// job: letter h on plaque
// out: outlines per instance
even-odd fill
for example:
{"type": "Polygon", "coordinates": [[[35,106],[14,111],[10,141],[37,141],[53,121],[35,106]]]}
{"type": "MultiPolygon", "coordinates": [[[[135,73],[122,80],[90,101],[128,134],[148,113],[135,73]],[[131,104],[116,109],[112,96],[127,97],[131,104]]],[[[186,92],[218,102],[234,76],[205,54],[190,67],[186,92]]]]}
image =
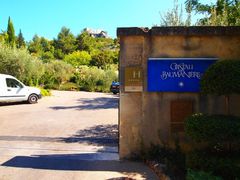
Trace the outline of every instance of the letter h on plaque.
{"type": "Polygon", "coordinates": [[[125,70],[125,74],[124,72],[125,78],[125,89],[124,87],[125,92],[142,92],[143,90],[143,71],[141,67],[126,67],[125,70]]]}

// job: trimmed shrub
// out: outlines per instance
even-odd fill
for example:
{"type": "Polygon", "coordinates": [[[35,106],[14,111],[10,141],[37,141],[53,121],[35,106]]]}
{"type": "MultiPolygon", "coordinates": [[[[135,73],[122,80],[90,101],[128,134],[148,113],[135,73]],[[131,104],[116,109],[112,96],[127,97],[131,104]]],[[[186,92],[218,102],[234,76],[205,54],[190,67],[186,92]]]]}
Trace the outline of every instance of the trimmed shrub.
{"type": "Polygon", "coordinates": [[[222,178],[220,177],[215,176],[208,172],[200,171],[195,171],[191,169],[188,169],[186,180],[222,180],[222,178]]]}
{"type": "Polygon", "coordinates": [[[221,115],[211,115],[197,114],[191,116],[186,119],[185,126],[185,131],[188,136],[195,142],[200,142],[206,145],[201,147],[198,143],[198,148],[187,154],[187,158],[186,163],[188,168],[205,171],[207,172],[211,172],[215,175],[220,176],[225,179],[233,179],[240,178],[240,169],[239,162],[240,164],[239,152],[240,130],[240,117],[221,115]]]}
{"type": "Polygon", "coordinates": [[[210,66],[204,74],[202,78],[200,83],[201,89],[202,92],[206,94],[227,95],[234,93],[240,93],[240,61],[234,60],[224,60],[216,63],[210,66]]]}
{"type": "Polygon", "coordinates": [[[240,178],[240,168],[238,164],[239,160],[239,156],[238,153],[226,153],[220,152],[222,153],[211,152],[207,150],[203,151],[194,151],[188,154],[186,160],[187,167],[192,169],[204,171],[208,172],[212,172],[215,175],[223,177],[225,179],[233,179],[240,178]]]}
{"type": "Polygon", "coordinates": [[[191,139],[195,141],[196,142],[207,142],[215,144],[217,143],[232,142],[239,142],[240,140],[240,117],[221,115],[212,115],[196,114],[187,118],[185,122],[185,131],[187,135],[191,137],[191,139]]]}

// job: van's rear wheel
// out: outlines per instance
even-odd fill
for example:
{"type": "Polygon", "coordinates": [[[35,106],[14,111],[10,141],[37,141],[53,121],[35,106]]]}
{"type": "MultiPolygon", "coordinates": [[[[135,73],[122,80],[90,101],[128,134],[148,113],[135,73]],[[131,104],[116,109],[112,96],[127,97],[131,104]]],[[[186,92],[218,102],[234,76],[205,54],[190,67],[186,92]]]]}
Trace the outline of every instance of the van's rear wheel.
{"type": "Polygon", "coordinates": [[[35,94],[31,94],[28,99],[28,103],[33,104],[37,103],[38,101],[38,96],[35,94]]]}

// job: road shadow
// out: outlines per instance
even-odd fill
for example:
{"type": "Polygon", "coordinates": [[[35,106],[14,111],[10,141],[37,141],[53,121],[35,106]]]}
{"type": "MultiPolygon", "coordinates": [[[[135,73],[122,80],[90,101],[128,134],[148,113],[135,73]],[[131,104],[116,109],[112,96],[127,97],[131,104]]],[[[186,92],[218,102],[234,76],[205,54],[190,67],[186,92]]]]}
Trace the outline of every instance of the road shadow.
{"type": "Polygon", "coordinates": [[[83,143],[91,145],[100,146],[117,147],[119,142],[118,133],[118,125],[114,124],[116,125],[98,125],[85,129],[77,131],[76,134],[73,135],[69,137],[53,137],[33,136],[0,136],[0,141],[23,141],[32,142],[30,141],[37,142],[54,142],[75,143],[83,143]]]}
{"type": "Polygon", "coordinates": [[[77,131],[76,134],[73,135],[69,137],[53,137],[33,136],[0,136],[0,141],[13,141],[42,142],[54,142],[75,143],[83,143],[91,145],[100,146],[117,147],[119,142],[118,133],[118,125],[114,124],[116,125],[99,125],[95,126],[85,129],[77,131]]]}
{"type": "Polygon", "coordinates": [[[67,143],[85,143],[98,146],[118,146],[119,141],[118,136],[118,125],[98,125],[88,128],[89,129],[79,130],[77,133],[70,137],[64,138],[59,138],[59,141],[67,143]]]}
{"type": "Polygon", "coordinates": [[[8,167],[25,168],[38,169],[47,170],[70,171],[106,171],[117,172],[122,173],[128,175],[141,174],[142,177],[146,179],[155,179],[155,175],[153,175],[150,169],[142,163],[136,162],[125,161],[115,160],[85,160],[87,156],[92,156],[93,153],[89,154],[55,154],[45,155],[23,156],[17,156],[1,164],[1,166],[8,167]]]}
{"type": "Polygon", "coordinates": [[[28,105],[29,103],[22,101],[24,102],[10,102],[6,103],[8,102],[4,103],[0,103],[0,107],[3,106],[8,106],[21,105],[28,105]]]}
{"type": "Polygon", "coordinates": [[[114,109],[118,108],[119,101],[119,97],[118,96],[114,96],[112,97],[100,97],[92,99],[86,98],[79,99],[77,102],[79,105],[69,106],[54,106],[50,107],[51,109],[56,110],[77,109],[75,110],[89,110],[106,109],[114,109]]]}

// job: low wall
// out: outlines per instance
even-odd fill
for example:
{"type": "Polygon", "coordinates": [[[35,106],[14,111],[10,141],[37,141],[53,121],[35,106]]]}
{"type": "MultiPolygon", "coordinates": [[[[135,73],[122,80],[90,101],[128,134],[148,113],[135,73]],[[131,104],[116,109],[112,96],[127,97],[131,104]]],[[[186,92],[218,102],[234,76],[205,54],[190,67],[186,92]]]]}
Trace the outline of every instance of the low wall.
{"type": "MultiPolygon", "coordinates": [[[[240,27],[153,27],[152,29],[142,28],[118,28],[117,34],[120,39],[120,80],[121,86],[119,114],[120,124],[120,158],[129,158],[140,152],[142,148],[147,147],[152,143],[160,144],[163,143],[171,143],[173,135],[177,134],[183,137],[183,118],[190,114],[199,112],[212,114],[224,112],[224,98],[215,96],[204,96],[198,93],[158,92],[148,92],[147,87],[147,64],[148,58],[197,58],[210,57],[219,58],[219,60],[224,60],[231,59],[240,60],[240,27]],[[138,80],[134,81],[129,80],[128,72],[133,72],[138,80]]],[[[240,96],[232,94],[230,106],[232,114],[240,115],[240,96]]]]}

